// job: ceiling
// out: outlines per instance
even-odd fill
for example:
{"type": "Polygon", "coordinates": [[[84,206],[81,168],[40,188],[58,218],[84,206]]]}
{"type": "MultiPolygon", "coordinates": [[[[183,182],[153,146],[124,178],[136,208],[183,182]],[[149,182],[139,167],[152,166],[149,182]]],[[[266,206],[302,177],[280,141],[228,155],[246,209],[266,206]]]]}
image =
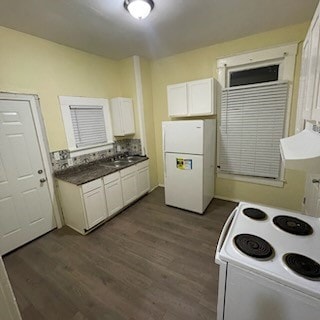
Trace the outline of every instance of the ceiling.
{"type": "Polygon", "coordinates": [[[285,26],[304,22],[311,19],[315,10],[318,0],[173,0],[154,0],[155,6],[149,17],[140,21],[133,19],[123,7],[123,0],[0,0],[0,25],[30,34],[88,52],[114,59],[121,59],[134,55],[138,55],[154,59],[210,45],[285,26]]]}

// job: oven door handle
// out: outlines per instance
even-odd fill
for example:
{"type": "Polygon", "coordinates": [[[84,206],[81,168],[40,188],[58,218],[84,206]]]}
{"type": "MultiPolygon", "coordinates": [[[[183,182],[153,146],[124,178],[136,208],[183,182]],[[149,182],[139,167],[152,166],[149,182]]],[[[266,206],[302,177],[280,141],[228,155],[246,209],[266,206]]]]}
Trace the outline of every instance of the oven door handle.
{"type": "Polygon", "coordinates": [[[216,250],[215,258],[215,262],[218,264],[224,263],[223,262],[220,258],[220,254],[221,248],[225,239],[231,223],[234,217],[237,210],[237,208],[235,208],[229,216],[223,227],[222,231],[220,235],[216,250]]]}

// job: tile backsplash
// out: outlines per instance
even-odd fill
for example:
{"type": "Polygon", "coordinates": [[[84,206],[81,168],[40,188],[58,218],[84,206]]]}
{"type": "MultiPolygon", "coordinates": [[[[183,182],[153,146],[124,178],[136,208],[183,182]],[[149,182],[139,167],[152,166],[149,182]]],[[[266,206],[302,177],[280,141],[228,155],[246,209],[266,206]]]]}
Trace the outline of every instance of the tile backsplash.
{"type": "Polygon", "coordinates": [[[115,156],[119,154],[127,153],[130,155],[141,155],[142,152],[140,139],[125,139],[119,140],[114,143],[112,149],[91,153],[90,153],[75,157],[71,157],[69,150],[61,150],[55,151],[50,153],[50,157],[54,173],[55,172],[69,168],[70,166],[67,160],[72,159],[73,164],[71,166],[75,166],[90,162],[97,160],[115,156]],[[59,154],[60,160],[56,160],[54,155],[57,151],[59,154]]]}

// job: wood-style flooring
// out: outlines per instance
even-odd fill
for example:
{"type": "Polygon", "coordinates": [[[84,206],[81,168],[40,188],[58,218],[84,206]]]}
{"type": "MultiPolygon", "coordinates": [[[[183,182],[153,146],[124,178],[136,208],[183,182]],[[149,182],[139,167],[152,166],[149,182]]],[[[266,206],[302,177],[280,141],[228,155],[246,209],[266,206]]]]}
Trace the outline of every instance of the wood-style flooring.
{"type": "Polygon", "coordinates": [[[66,227],[52,232],[13,252],[4,257],[4,262],[24,320],[52,319],[67,320],[99,319],[118,320],[216,320],[216,311],[218,280],[218,268],[214,262],[215,247],[224,222],[236,204],[228,201],[213,200],[204,216],[165,206],[163,187],[157,189],[87,236],[83,236],[66,227]]]}

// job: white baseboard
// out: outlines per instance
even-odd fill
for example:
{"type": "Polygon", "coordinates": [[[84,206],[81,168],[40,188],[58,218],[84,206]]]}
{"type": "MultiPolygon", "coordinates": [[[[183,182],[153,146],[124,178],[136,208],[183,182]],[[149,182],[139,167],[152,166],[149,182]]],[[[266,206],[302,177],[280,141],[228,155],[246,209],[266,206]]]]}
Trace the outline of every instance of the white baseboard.
{"type": "Polygon", "coordinates": [[[237,199],[230,198],[217,195],[214,195],[215,200],[216,199],[228,201],[235,202],[241,202],[241,200],[237,199]]]}
{"type": "Polygon", "coordinates": [[[161,185],[159,184],[150,189],[148,193],[150,193],[156,189],[156,188],[160,186],[161,188],[161,185]]]}

